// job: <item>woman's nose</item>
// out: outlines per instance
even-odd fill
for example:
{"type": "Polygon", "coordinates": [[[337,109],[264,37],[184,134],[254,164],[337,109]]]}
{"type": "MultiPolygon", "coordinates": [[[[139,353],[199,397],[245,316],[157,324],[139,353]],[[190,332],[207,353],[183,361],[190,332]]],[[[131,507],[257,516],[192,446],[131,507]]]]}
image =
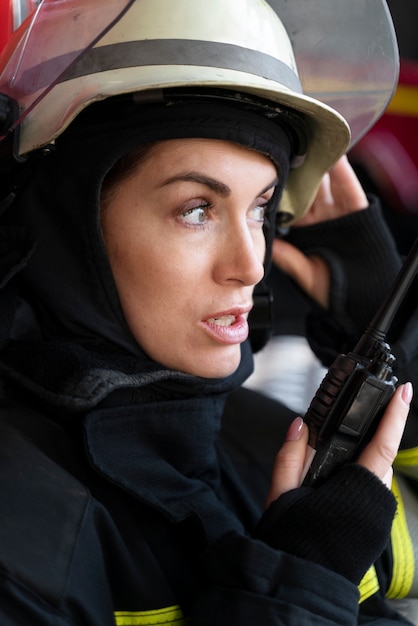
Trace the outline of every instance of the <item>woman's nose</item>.
{"type": "Polygon", "coordinates": [[[255,285],[264,277],[264,270],[265,240],[261,229],[251,228],[246,221],[238,228],[236,227],[225,233],[223,246],[218,263],[218,280],[225,281],[236,281],[245,285],[255,285]]]}

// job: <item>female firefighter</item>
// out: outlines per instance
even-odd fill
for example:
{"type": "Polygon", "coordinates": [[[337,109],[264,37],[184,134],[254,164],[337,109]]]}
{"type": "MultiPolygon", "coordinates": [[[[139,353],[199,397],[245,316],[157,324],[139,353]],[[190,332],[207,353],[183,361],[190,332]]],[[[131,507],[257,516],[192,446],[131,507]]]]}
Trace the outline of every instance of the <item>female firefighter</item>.
{"type": "MultiPolygon", "coordinates": [[[[5,625],[218,624],[341,624],[402,622],[402,618],[383,606],[359,613],[358,584],[372,565],[383,559],[397,503],[387,486],[411,401],[411,384],[401,385],[387,408],[378,431],[357,462],[346,465],[318,487],[300,487],[309,430],[299,418],[290,425],[271,477],[265,475],[263,463],[243,467],[219,432],[227,395],[241,386],[253,368],[248,319],[253,305],[253,292],[269,267],[276,222],[288,224],[307,212],[327,171],[343,156],[349,141],[349,126],[336,111],[302,93],[289,39],[276,11],[261,0],[178,0],[137,0],[129,4],[73,63],[49,85],[48,76],[65,55],[39,56],[36,67],[25,68],[16,101],[22,112],[25,88],[35,80],[41,92],[8,129],[3,142],[15,153],[11,190],[3,201],[0,363],[2,408],[0,430],[0,622],[5,625]]],[[[314,228],[322,228],[315,212],[331,211],[323,227],[331,230],[340,210],[356,223],[366,246],[374,236],[375,214],[368,218],[367,200],[343,159],[330,175],[333,182],[348,181],[342,192],[315,200],[314,228]]],[[[83,28],[83,2],[45,2],[41,32],[67,41],[70,22],[83,28]]],[[[35,28],[21,31],[6,53],[8,60],[25,40],[40,44],[35,28]]],[[[314,284],[329,287],[327,264],[313,260],[314,284]]],[[[99,19],[116,4],[101,1],[99,19]]],[[[386,233],[387,254],[393,244],[386,233]]],[[[262,416],[254,414],[255,431],[262,416]]]]}

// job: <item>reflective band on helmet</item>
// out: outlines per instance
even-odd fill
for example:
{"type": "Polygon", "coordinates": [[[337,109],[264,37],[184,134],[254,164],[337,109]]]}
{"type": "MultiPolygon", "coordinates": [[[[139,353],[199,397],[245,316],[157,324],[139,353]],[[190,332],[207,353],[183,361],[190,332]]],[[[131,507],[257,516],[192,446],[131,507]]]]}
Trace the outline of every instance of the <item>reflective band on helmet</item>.
{"type": "Polygon", "coordinates": [[[277,59],[265,53],[230,44],[224,43],[193,40],[162,40],[133,41],[113,44],[92,49],[62,78],[61,82],[101,72],[133,67],[152,66],[172,66],[177,65],[211,67],[245,72],[286,85],[286,87],[298,93],[302,93],[301,85],[298,77],[289,66],[277,59]]]}

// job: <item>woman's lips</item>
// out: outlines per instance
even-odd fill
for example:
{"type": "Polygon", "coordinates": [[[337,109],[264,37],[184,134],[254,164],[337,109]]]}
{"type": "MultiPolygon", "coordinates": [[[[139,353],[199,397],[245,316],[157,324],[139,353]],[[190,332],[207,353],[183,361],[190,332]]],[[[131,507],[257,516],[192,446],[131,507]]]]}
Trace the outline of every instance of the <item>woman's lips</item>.
{"type": "Polygon", "coordinates": [[[241,343],[247,339],[249,331],[247,319],[247,314],[240,313],[236,314],[227,314],[214,316],[202,322],[203,328],[216,342],[231,345],[241,343]]]}

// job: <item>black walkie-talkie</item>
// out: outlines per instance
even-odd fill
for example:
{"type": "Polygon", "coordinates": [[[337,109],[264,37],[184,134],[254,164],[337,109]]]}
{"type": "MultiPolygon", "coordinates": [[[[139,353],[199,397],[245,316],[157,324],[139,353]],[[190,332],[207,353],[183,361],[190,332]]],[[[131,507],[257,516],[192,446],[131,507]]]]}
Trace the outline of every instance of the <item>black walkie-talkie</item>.
{"type": "Polygon", "coordinates": [[[393,375],[392,366],[395,360],[390,347],[384,340],[402,301],[406,295],[418,268],[418,240],[417,238],[388,295],[352,352],[339,355],[329,369],[309,407],[304,418],[310,429],[309,444],[315,451],[312,461],[307,469],[303,484],[311,485],[329,475],[332,470],[343,463],[355,459],[374,434],[380,419],[396,388],[397,378],[393,375]]]}

